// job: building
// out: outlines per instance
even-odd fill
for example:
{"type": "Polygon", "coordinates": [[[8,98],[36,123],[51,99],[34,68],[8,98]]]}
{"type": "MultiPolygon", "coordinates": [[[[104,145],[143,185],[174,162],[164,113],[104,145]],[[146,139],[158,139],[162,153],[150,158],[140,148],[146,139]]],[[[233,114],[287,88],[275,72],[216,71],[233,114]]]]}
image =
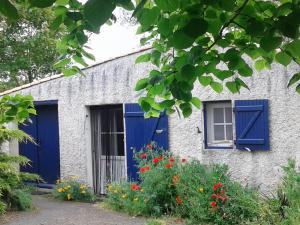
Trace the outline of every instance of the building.
{"type": "Polygon", "coordinates": [[[224,163],[229,165],[233,178],[245,183],[257,186],[264,192],[274,190],[280,181],[281,167],[286,164],[289,157],[300,161],[300,95],[296,93],[294,89],[288,89],[287,84],[292,74],[300,70],[295,64],[287,69],[280,65],[273,65],[272,69],[260,72],[255,71],[252,77],[244,79],[251,91],[245,89],[239,94],[233,94],[225,90],[222,94],[218,94],[209,88],[197,85],[193,94],[202,100],[203,108],[194,110],[190,118],[184,119],[175,114],[168,117],[162,113],[160,118],[143,119],[143,114],[136,103],[140,93],[136,93],[133,89],[137,80],[145,76],[152,67],[148,64],[135,64],[135,60],[140,51],[92,66],[84,70],[85,76],[79,76],[68,77],[56,76],[16,88],[1,94],[8,95],[21,94],[34,96],[38,116],[34,118],[32,124],[19,127],[36,138],[40,145],[9,143],[9,152],[18,152],[29,157],[33,162],[31,168],[22,168],[25,170],[39,173],[46,181],[46,186],[53,184],[57,178],[75,175],[92,185],[97,193],[103,193],[106,182],[136,176],[136,172],[132,158],[133,148],[137,148],[154,140],[172,151],[176,155],[198,160],[204,163],[224,163]]]}

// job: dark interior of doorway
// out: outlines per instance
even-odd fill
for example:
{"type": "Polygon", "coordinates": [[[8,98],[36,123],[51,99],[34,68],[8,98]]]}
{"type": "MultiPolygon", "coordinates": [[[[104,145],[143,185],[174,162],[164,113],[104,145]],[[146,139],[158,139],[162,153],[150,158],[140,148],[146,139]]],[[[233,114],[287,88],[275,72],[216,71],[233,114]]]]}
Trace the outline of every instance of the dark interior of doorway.
{"type": "Polygon", "coordinates": [[[100,194],[106,194],[106,185],[112,182],[120,181],[126,177],[125,161],[124,150],[124,135],[123,112],[123,107],[122,103],[117,105],[110,105],[90,106],[91,124],[92,151],[93,161],[93,177],[94,189],[95,193],[100,194]]]}

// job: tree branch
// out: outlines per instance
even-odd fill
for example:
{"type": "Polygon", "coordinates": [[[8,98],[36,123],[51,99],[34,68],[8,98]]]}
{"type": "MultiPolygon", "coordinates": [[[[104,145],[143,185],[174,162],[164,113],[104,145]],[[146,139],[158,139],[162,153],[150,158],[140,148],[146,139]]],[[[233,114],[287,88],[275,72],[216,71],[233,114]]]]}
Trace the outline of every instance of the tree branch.
{"type": "Polygon", "coordinates": [[[210,50],[223,36],[223,32],[230,24],[234,22],[234,21],[241,13],[244,8],[250,0],[245,0],[243,4],[242,4],[240,8],[237,9],[234,15],[228,22],[223,25],[218,35],[215,39],[214,42],[204,51],[206,52],[210,50]]]}

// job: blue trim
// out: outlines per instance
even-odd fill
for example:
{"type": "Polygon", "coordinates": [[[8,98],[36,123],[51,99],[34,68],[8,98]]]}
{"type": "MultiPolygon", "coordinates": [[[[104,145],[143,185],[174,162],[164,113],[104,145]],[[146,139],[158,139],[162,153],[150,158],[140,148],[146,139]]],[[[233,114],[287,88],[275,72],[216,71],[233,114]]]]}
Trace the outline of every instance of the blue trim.
{"type": "Polygon", "coordinates": [[[205,149],[209,149],[210,150],[214,149],[216,150],[229,149],[233,149],[234,147],[234,145],[230,146],[208,146],[207,139],[208,139],[207,136],[207,108],[206,104],[211,103],[224,103],[228,102],[232,103],[232,101],[231,100],[225,101],[227,100],[224,100],[220,101],[207,101],[203,102],[203,106],[204,124],[204,141],[205,149]]]}
{"type": "Polygon", "coordinates": [[[34,105],[36,106],[47,105],[57,105],[58,104],[58,100],[47,100],[43,101],[34,101],[34,105]]]}

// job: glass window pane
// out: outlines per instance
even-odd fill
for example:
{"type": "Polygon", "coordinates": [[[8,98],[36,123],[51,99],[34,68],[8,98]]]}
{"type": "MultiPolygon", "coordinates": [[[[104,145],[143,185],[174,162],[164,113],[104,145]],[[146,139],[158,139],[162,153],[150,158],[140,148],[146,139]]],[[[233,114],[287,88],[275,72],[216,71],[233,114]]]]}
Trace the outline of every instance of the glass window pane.
{"type": "Polygon", "coordinates": [[[232,123],[232,108],[225,108],[225,115],[226,121],[224,122],[228,123],[232,123]]]}
{"type": "Polygon", "coordinates": [[[217,140],[225,140],[225,138],[224,125],[214,125],[214,139],[217,140]]]}
{"type": "Polygon", "coordinates": [[[224,109],[222,108],[215,108],[213,109],[214,123],[224,123],[224,109]]]}
{"type": "Polygon", "coordinates": [[[226,125],[226,139],[229,140],[233,140],[233,136],[232,125],[226,125]]]}

